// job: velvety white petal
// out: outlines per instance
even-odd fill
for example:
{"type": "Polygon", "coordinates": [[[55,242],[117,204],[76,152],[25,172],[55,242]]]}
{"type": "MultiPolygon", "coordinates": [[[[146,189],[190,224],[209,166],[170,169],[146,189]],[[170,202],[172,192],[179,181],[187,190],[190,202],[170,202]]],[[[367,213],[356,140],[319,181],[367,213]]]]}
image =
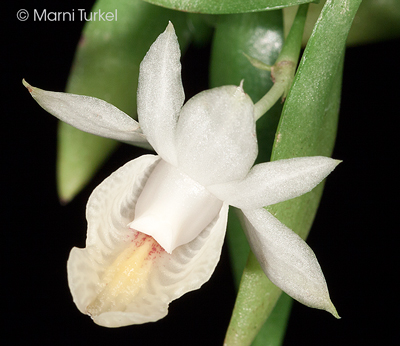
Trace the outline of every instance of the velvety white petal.
{"type": "MultiPolygon", "coordinates": [[[[104,280],[107,270],[119,255],[131,247],[140,232],[129,229],[128,225],[134,218],[136,202],[148,178],[158,161],[158,157],[147,155],[131,161],[115,172],[94,190],[88,202],[87,211],[88,229],[86,249],[72,249],[68,263],[68,281],[74,301],[81,312],[87,314],[90,307],[104,288],[104,280]]],[[[107,309],[91,316],[96,323],[103,326],[114,327],[155,321],[165,316],[168,311],[168,304],[185,293],[198,288],[209,279],[219,259],[226,228],[228,205],[224,203],[219,214],[193,241],[177,248],[170,254],[161,249],[157,254],[157,258],[150,261],[149,269],[139,288],[129,285],[117,302],[112,301],[107,309]],[[129,296],[129,291],[135,291],[134,295],[129,296]]]]}
{"type": "Polygon", "coordinates": [[[41,107],[51,114],[59,119],[80,130],[100,136],[147,148],[151,148],[145,137],[141,131],[137,122],[125,113],[114,106],[104,101],[97,98],[67,93],[46,91],[32,86],[23,80],[24,85],[41,107]]]}
{"type": "Polygon", "coordinates": [[[193,97],[183,106],[180,116],[177,129],[177,140],[178,166],[193,179],[206,186],[244,178],[253,164],[258,152],[254,116],[254,106],[249,96],[245,94],[241,86],[224,86],[201,92],[193,97]]]}
{"type": "Polygon", "coordinates": [[[319,264],[314,253],[308,245],[296,234],[263,208],[260,209],[243,211],[246,235],[253,251],[265,273],[272,282],[292,297],[307,306],[325,310],[338,317],[336,310],[330,299],[325,279],[319,264]]]}
{"type": "Polygon", "coordinates": [[[271,162],[258,164],[253,167],[245,178],[241,181],[236,181],[207,187],[209,191],[222,200],[233,206],[243,209],[254,209],[284,201],[301,195],[310,191],[324,179],[341,161],[321,156],[315,156],[313,157],[304,157],[279,160],[271,162]]]}
{"type": "Polygon", "coordinates": [[[184,100],[184,93],[181,78],[180,50],[177,38],[172,24],[170,22],[165,31],[157,39],[152,45],[140,65],[138,92],[137,100],[139,121],[145,135],[150,143],[159,155],[172,164],[176,165],[176,157],[174,139],[177,119],[184,100]]]}
{"type": "Polygon", "coordinates": [[[222,201],[213,196],[207,189],[192,179],[179,169],[163,160],[160,160],[148,179],[144,188],[138,200],[135,211],[135,218],[129,227],[151,236],[170,254],[176,247],[187,243],[193,240],[216,216],[219,212],[222,206],[222,201]]]}

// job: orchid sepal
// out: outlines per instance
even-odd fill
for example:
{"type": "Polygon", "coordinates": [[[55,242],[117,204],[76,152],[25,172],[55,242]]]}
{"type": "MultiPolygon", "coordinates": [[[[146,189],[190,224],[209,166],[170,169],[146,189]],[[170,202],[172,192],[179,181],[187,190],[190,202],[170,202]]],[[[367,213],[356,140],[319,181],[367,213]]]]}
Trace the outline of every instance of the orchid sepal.
{"type": "Polygon", "coordinates": [[[314,253],[304,240],[290,229],[283,224],[264,208],[243,211],[243,217],[244,229],[251,248],[266,275],[273,283],[284,291],[293,298],[307,306],[328,311],[337,318],[340,318],[335,308],[330,299],[326,282],[320,266],[314,253]]]}
{"type": "Polygon", "coordinates": [[[142,128],[145,133],[148,140],[158,154],[171,164],[176,165],[175,139],[174,138],[177,119],[185,98],[181,77],[180,50],[178,41],[171,21],[165,30],[156,40],[151,46],[140,65],[137,98],[137,106],[138,118],[142,128]]]}
{"type": "Polygon", "coordinates": [[[321,156],[313,156],[311,157],[303,157],[279,160],[255,165],[249,172],[245,178],[240,181],[233,181],[223,184],[208,186],[209,191],[229,204],[238,208],[246,210],[251,210],[260,208],[294,198],[310,191],[332,172],[341,161],[321,156]]]}
{"type": "Polygon", "coordinates": [[[94,97],[58,92],[47,91],[32,86],[23,79],[23,85],[27,88],[31,95],[38,103],[45,110],[60,120],[80,130],[96,135],[147,148],[151,148],[141,130],[138,122],[133,119],[128,115],[120,110],[116,107],[100,99],[94,97]]]}

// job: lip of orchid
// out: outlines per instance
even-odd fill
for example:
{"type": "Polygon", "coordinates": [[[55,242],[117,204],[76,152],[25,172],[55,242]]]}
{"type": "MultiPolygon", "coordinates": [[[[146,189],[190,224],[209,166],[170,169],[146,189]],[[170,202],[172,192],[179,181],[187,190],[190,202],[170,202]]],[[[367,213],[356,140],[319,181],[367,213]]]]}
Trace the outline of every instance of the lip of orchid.
{"type": "Polygon", "coordinates": [[[68,281],[74,301],[82,313],[90,314],[95,323],[108,327],[118,327],[126,325],[143,323],[157,320],[167,315],[169,302],[192,290],[197,289],[210,278],[219,260],[226,228],[228,206],[225,202],[216,217],[193,241],[177,247],[170,255],[160,247],[154,257],[149,256],[149,248],[140,250],[136,257],[131,257],[130,253],[136,251],[139,247],[131,248],[142,237],[153,239],[129,228],[127,224],[134,218],[135,205],[154,168],[160,160],[158,156],[144,155],[127,163],[116,171],[95,189],[89,199],[87,207],[88,236],[85,249],[73,248],[68,259],[68,281]],[[120,287],[110,296],[108,291],[102,292],[110,281],[113,287],[120,287]],[[113,273],[120,272],[128,273],[115,281],[111,280],[113,276],[105,272],[113,273]],[[125,251],[130,254],[123,260],[115,264],[125,251]],[[139,291],[132,285],[140,285],[139,291]],[[131,274],[131,268],[136,272],[131,274]],[[140,280],[145,276],[146,280],[140,280]]]}

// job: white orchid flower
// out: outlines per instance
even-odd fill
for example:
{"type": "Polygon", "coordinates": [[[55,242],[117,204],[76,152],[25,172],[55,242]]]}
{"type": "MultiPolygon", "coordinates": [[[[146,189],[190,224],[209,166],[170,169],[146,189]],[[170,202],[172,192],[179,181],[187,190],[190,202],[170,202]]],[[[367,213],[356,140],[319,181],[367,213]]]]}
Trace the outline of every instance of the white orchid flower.
{"type": "Polygon", "coordinates": [[[68,281],[74,301],[81,312],[90,315],[98,325],[116,327],[158,320],[167,314],[169,303],[187,292],[198,288],[209,279],[218,263],[226,229],[229,204],[241,209],[244,216],[248,241],[269,279],[294,298],[306,305],[325,310],[337,315],[329,296],[324,276],[313,252],[301,238],[262,207],[302,195],[311,190],[333,170],[339,161],[324,157],[303,157],[253,165],[258,151],[255,130],[254,105],[241,86],[224,86],[199,93],[184,104],[184,93],[181,79],[180,48],[171,22],[153,44],[141,64],[138,91],[138,112],[140,125],[124,113],[103,101],[89,97],[44,91],[24,83],[38,103],[55,116],[83,130],[130,143],[145,145],[149,142],[158,155],[145,155],[127,163],[102,182],[93,192],[88,201],[86,213],[88,224],[86,249],[73,248],[68,261],[68,281]]]}

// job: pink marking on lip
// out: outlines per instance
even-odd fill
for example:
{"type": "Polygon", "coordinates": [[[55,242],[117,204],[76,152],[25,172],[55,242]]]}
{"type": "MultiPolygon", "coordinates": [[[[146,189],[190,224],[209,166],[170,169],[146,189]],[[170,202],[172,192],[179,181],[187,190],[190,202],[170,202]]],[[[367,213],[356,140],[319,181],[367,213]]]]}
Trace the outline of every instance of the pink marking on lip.
{"type": "Polygon", "coordinates": [[[146,260],[154,260],[162,255],[165,251],[162,247],[154,238],[150,236],[135,230],[132,231],[134,232],[132,241],[130,242],[135,242],[135,247],[139,247],[143,245],[146,242],[152,242],[150,251],[149,252],[145,259],[146,260]]]}

